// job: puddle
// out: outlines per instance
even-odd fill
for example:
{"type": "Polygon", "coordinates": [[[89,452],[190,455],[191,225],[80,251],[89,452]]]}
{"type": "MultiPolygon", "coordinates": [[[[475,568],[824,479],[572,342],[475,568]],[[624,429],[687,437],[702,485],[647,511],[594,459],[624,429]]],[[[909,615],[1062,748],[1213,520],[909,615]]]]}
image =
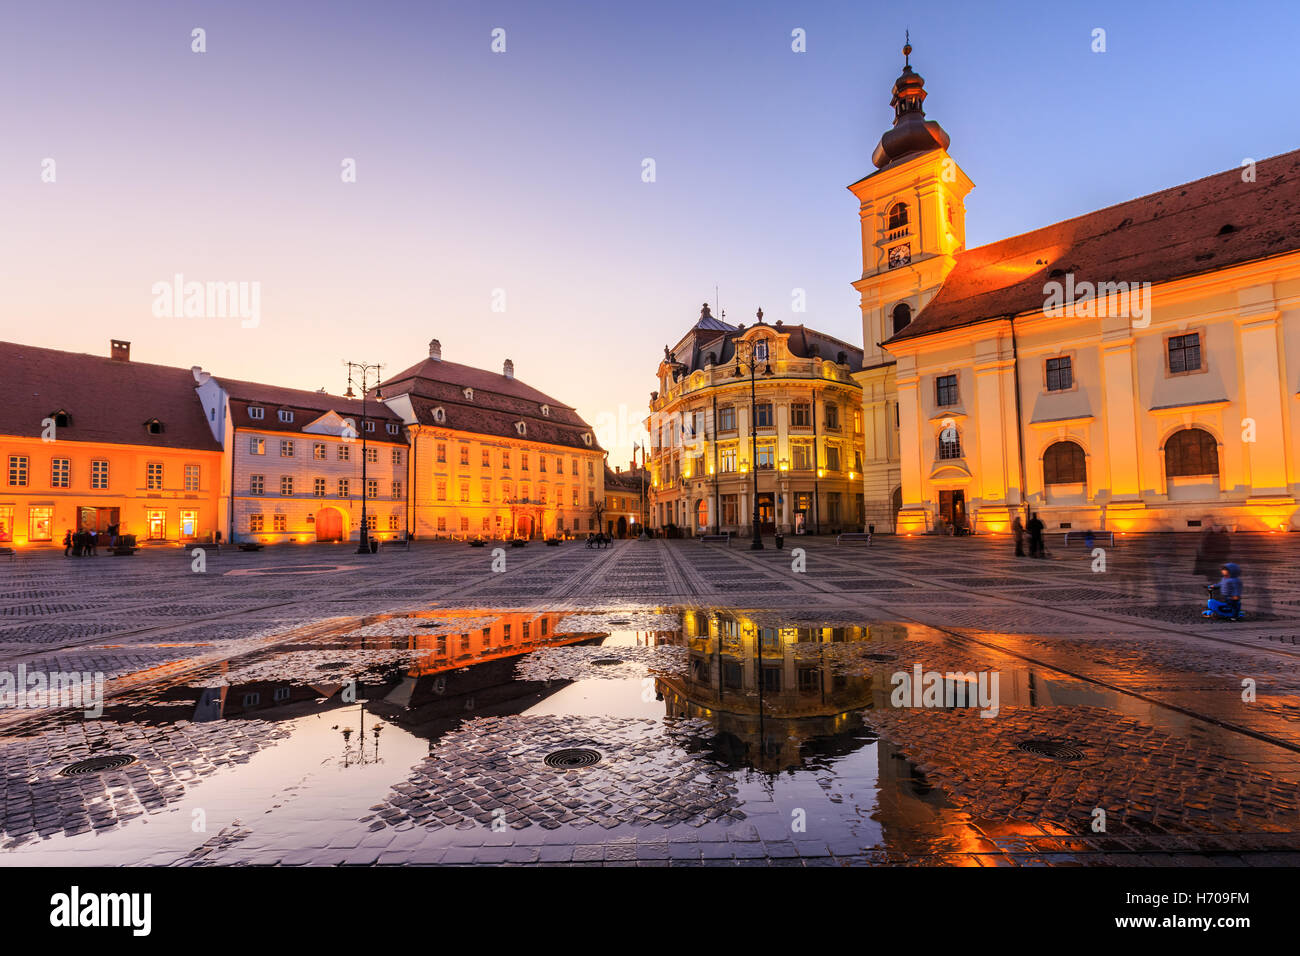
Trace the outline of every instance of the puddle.
{"type": "MultiPolygon", "coordinates": [[[[0,745],[6,780],[0,864],[359,862],[385,851],[414,862],[496,861],[496,847],[590,845],[625,837],[669,843],[686,833],[697,847],[724,847],[737,857],[792,845],[803,855],[901,854],[908,857],[962,854],[990,845],[973,811],[995,799],[942,761],[954,735],[977,733],[968,748],[1016,749],[1003,738],[983,739],[986,728],[1033,727],[1035,714],[1080,713],[1102,727],[1145,728],[1164,750],[1224,750],[1240,761],[1276,760],[1276,749],[1156,705],[912,624],[789,621],[776,612],[677,610],[588,613],[455,609],[358,619],[330,633],[243,654],[109,702],[100,721],[65,714],[33,718],[9,730],[0,745]],[[920,703],[919,671],[970,675],[939,686],[972,697],[910,712],[896,707],[898,691],[920,703]],[[118,754],[137,757],[130,766],[70,779],[57,772],[75,759],[118,754]],[[979,674],[997,673],[998,721],[980,719],[979,674]],[[568,747],[596,752],[592,766],[557,770],[544,758],[568,747]]],[[[1101,760],[1107,743],[1079,723],[1083,759],[1101,760]]],[[[1015,759],[1051,760],[1021,750],[1015,759]]]]}

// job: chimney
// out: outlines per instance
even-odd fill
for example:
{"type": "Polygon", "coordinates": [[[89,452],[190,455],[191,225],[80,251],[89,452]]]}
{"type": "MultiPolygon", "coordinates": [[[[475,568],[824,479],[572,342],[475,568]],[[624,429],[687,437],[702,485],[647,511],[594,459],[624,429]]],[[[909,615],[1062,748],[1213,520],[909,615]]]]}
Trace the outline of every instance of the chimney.
{"type": "Polygon", "coordinates": [[[113,361],[130,362],[130,342],[122,340],[114,340],[111,340],[111,357],[113,361]]]}
{"type": "Polygon", "coordinates": [[[192,366],[191,371],[192,375],[199,386],[206,384],[211,378],[211,374],[202,369],[201,366],[192,366]]]}
{"type": "Polygon", "coordinates": [[[429,342],[429,357],[436,361],[441,361],[441,346],[439,340],[434,339],[429,342]]]}
{"type": "Polygon", "coordinates": [[[615,466],[615,470],[614,468],[616,474],[621,474],[621,466],[615,466]]]}
{"type": "Polygon", "coordinates": [[[508,379],[514,379],[514,365],[511,359],[506,359],[503,368],[503,374],[508,379]]]}

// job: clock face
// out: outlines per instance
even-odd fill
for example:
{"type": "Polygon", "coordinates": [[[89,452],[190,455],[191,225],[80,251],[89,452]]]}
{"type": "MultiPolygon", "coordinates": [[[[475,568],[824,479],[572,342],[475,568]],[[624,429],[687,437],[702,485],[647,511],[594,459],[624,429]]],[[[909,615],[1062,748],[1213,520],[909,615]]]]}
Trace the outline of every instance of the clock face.
{"type": "Polygon", "coordinates": [[[904,243],[890,248],[888,252],[888,262],[889,268],[893,268],[902,265],[910,263],[910,243],[904,243]]]}

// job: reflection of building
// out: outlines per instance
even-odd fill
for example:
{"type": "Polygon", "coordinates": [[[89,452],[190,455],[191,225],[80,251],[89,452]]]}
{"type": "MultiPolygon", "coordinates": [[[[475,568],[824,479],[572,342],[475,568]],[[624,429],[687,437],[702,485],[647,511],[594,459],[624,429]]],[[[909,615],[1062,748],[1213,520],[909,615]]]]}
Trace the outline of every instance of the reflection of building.
{"type": "Polygon", "coordinates": [[[673,525],[695,534],[718,531],[751,534],[755,468],[758,473],[758,513],[762,530],[787,532],[859,528],[863,524],[861,391],[852,376],[862,369],[862,350],[805,326],[758,323],[747,329],[713,318],[706,303],[697,322],[659,364],[660,389],[651,395],[650,523],[658,528],[673,525]],[[738,364],[737,345],[743,358],[753,353],[758,368],[752,419],[749,369],[738,364]]]}
{"type": "Polygon", "coordinates": [[[516,379],[512,361],[506,360],[501,374],[441,360],[441,345],[436,340],[430,343],[429,358],[381,383],[382,400],[402,419],[412,436],[412,529],[420,537],[536,537],[596,531],[596,507],[603,499],[603,454],[589,426],[573,410],[516,379]]]}
{"type": "Polygon", "coordinates": [[[948,134],[923,115],[924,81],[907,66],[893,87],[894,123],[872,156],[876,170],[849,187],[861,204],[863,271],[855,286],[860,291],[867,369],[859,376],[868,423],[866,491],[872,515],[897,511],[901,531],[970,519],[977,530],[1002,530],[1026,503],[1052,527],[1182,531],[1220,521],[1244,530],[1295,527],[1300,469],[1300,417],[1294,413],[1292,374],[1300,355],[1300,152],[1288,153],[973,249],[965,249],[964,198],[974,184],[948,155],[948,134]]]}
{"type": "Polygon", "coordinates": [[[116,525],[120,533],[134,535],[139,543],[208,540],[220,526],[216,517],[223,470],[221,448],[207,429],[191,371],[130,361],[130,343],[114,340],[111,358],[6,343],[0,344],[0,378],[5,387],[0,420],[0,546],[61,546],[65,531],[94,530],[103,534],[116,525]]]}
{"type": "Polygon", "coordinates": [[[690,652],[687,677],[663,677],[657,682],[670,715],[704,717],[714,721],[719,733],[719,748],[731,751],[722,756],[769,770],[801,766],[803,750],[815,740],[842,739],[854,750],[866,740],[855,733],[862,725],[859,711],[871,706],[873,686],[870,678],[835,673],[827,645],[870,640],[867,627],[763,627],[737,612],[686,612],[683,617],[683,638],[690,652]]]}
{"type": "Polygon", "coordinates": [[[621,538],[640,533],[644,506],[648,499],[649,477],[645,469],[630,467],[625,471],[617,467],[611,471],[606,465],[604,485],[605,503],[603,516],[604,530],[607,534],[621,538]]]}
{"type": "Polygon", "coordinates": [[[409,452],[401,421],[381,403],[362,401],[315,392],[217,378],[200,371],[198,390],[214,435],[227,450],[226,497],[222,504],[223,524],[231,540],[269,543],[359,540],[363,493],[371,538],[395,538],[406,532],[407,458],[409,452]],[[363,484],[363,435],[365,439],[365,479],[363,484]]]}

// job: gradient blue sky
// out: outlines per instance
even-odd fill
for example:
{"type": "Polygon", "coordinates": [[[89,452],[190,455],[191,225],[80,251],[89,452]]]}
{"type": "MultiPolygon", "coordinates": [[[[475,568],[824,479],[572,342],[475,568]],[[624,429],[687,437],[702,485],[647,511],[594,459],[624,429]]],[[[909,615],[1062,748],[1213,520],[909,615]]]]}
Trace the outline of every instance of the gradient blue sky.
{"type": "MultiPolygon", "coordinates": [[[[495,369],[509,356],[522,379],[576,408],[594,425],[604,414],[643,413],[663,346],[675,342],[718,286],[729,319],[803,321],[857,344],[862,336],[853,282],[861,266],[856,202],[844,187],[871,170],[870,151],[892,119],[888,91],[900,68],[903,29],[912,33],[914,67],[926,77],[928,114],[952,135],[951,153],[977,184],[968,201],[968,244],[990,241],[1299,146],[1295,75],[1300,16],[1294,3],[665,2],[168,2],[9,4],[0,30],[0,217],[0,338],[107,355],[109,337],[131,339],[134,358],[292,386],[344,390],[342,359],[381,361],[392,374],[421,359],[436,336],[448,359],[495,369]],[[154,318],[150,286],[179,272],[190,279],[262,283],[261,326],[242,330],[237,320],[154,318]],[[340,183],[342,158],[357,158],[358,183],[340,183]],[[206,28],[208,53],[190,53],[190,30],[206,28]],[[57,184],[39,182],[43,158],[57,160],[57,184]],[[507,29],[507,53],[490,52],[492,28],[507,29]],[[807,289],[807,313],[790,313],[793,288],[807,289]],[[1107,30],[1107,53],[1090,52],[1093,28],[1107,30]],[[807,53],[790,51],[793,28],[807,30],[807,53]],[[657,182],[641,182],[642,158],[657,160],[657,182]],[[506,289],[507,312],[491,312],[492,289],[506,289]]],[[[615,443],[610,462],[626,461],[628,446],[615,443]]]]}

